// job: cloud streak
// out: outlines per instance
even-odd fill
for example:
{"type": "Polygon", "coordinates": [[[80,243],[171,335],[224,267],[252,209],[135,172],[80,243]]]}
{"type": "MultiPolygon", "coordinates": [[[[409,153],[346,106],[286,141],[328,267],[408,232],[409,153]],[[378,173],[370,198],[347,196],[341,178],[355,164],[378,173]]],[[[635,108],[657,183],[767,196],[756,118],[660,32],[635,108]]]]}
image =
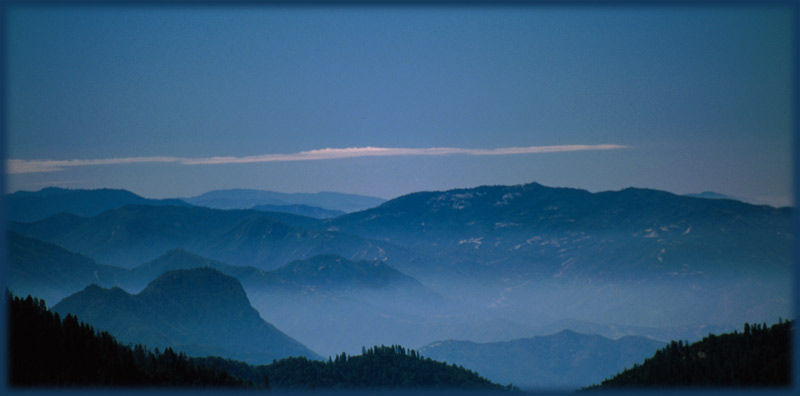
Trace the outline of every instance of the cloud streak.
{"type": "Polygon", "coordinates": [[[268,154],[255,156],[235,157],[218,157],[196,158],[174,157],[136,157],[84,160],[80,159],[72,160],[27,160],[11,159],[7,160],[7,173],[14,174],[56,172],[72,167],[113,165],[147,163],[176,163],[186,165],[245,164],[254,163],[326,160],[366,157],[421,156],[467,155],[478,156],[490,156],[513,155],[579,151],[610,150],[629,148],[629,146],[608,144],[598,145],[566,145],[515,147],[489,149],[473,149],[444,147],[434,148],[394,148],[372,147],[329,148],[286,154],[268,154]]]}

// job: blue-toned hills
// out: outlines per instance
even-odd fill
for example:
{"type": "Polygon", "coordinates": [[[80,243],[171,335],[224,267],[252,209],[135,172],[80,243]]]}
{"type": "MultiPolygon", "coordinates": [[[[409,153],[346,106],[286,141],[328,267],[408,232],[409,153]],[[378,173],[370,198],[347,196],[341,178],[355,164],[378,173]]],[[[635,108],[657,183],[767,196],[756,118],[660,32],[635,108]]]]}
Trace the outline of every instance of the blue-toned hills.
{"type": "Polygon", "coordinates": [[[64,297],[82,289],[91,283],[95,283],[109,286],[114,285],[127,276],[127,271],[122,268],[99,264],[92,259],[83,255],[71,252],[56,245],[10,231],[8,235],[7,286],[10,291],[18,295],[34,295],[50,304],[55,304],[64,297]]]}
{"type": "Polygon", "coordinates": [[[209,258],[235,265],[254,266],[267,271],[295,260],[307,258],[319,254],[338,254],[351,259],[373,259],[392,252],[402,255],[412,254],[401,249],[352,235],[324,230],[308,229],[286,223],[288,214],[276,214],[247,210],[224,210],[195,207],[131,205],[109,211],[87,218],[64,214],[29,223],[10,223],[9,227],[18,232],[60,245],[72,251],[87,255],[101,262],[129,268],[154,259],[169,250],[180,248],[195,252],[209,258]]]}

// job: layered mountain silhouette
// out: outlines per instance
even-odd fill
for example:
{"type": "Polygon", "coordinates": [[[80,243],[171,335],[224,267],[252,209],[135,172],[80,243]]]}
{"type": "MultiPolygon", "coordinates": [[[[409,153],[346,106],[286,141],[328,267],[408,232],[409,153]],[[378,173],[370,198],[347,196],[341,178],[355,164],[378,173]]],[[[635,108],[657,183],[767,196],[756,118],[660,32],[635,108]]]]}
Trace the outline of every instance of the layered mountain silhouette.
{"type": "Polygon", "coordinates": [[[126,275],[124,269],[98,264],[90,258],[79,254],[68,251],[56,245],[8,231],[8,271],[7,286],[9,290],[18,295],[35,295],[51,304],[57,303],[62,298],[82,289],[91,283],[95,283],[108,286],[114,285],[126,275]]]}
{"type": "Polygon", "coordinates": [[[154,260],[133,268],[129,272],[129,276],[123,281],[127,289],[136,290],[143,288],[148,283],[162,273],[169,271],[181,269],[212,268],[237,279],[246,290],[256,291],[269,289],[286,290],[297,290],[293,285],[288,289],[284,286],[288,284],[268,274],[271,273],[251,266],[236,266],[209,259],[181,248],[176,248],[165,253],[154,260]]]}
{"type": "Polygon", "coordinates": [[[7,219],[13,221],[36,221],[60,213],[67,213],[82,216],[94,216],[106,210],[113,209],[132,204],[163,205],[188,206],[188,204],[178,199],[172,199],[158,200],[145,198],[125,190],[113,189],[99,189],[95,190],[75,189],[65,189],[53,187],[49,187],[38,191],[19,191],[5,196],[7,208],[7,219]]]}
{"type": "Polygon", "coordinates": [[[137,291],[165,270],[211,267],[239,279],[254,307],[274,324],[320,353],[357,352],[361,346],[398,343],[416,347],[445,339],[467,339],[478,342],[494,342],[552,333],[571,328],[617,336],[624,334],[698,339],[706,329],[725,329],[746,321],[760,321],[790,315],[793,235],[792,209],[752,205],[732,200],[689,197],[636,188],[596,193],[575,189],[547,187],[535,183],[516,186],[494,186],[410,194],[363,211],[327,219],[253,210],[144,205],[123,206],[87,218],[63,212],[35,222],[12,222],[8,226],[17,233],[54,244],[102,263],[131,270],[111,284],[137,291]]]}
{"type": "Polygon", "coordinates": [[[96,328],[107,331],[123,342],[139,343],[153,347],[164,348],[168,346],[192,356],[223,356],[256,364],[266,364],[275,359],[292,356],[302,356],[313,359],[321,359],[318,355],[262,319],[259,314],[250,304],[244,289],[236,279],[211,268],[199,268],[188,270],[178,270],[166,272],[153,281],[138,294],[132,295],[119,288],[104,289],[96,285],[90,285],[83,290],[64,299],[52,308],[63,316],[72,313],[96,328]]]}
{"type": "Polygon", "coordinates": [[[581,388],[598,382],[653,355],[665,343],[641,337],[628,336],[615,340],[596,335],[588,335],[565,330],[553,335],[519,339],[505,342],[479,343],[452,340],[433,343],[419,349],[420,354],[435,360],[452,362],[478,372],[495,382],[502,383],[512,383],[523,389],[559,388],[567,390],[581,388]]]}
{"type": "Polygon", "coordinates": [[[253,267],[232,266],[197,255],[181,249],[175,249],[150,262],[130,270],[133,282],[128,284],[133,291],[146,279],[163,271],[204,267],[212,268],[236,278],[241,282],[253,306],[274,324],[306,345],[325,356],[347,351],[357,351],[365,344],[385,344],[395,340],[418,344],[429,341],[433,335],[427,335],[424,323],[431,320],[431,312],[453,312],[450,301],[426,287],[413,278],[400,272],[381,261],[352,261],[336,255],[318,255],[305,260],[297,260],[273,271],[263,271],[253,267]]]}
{"type": "Polygon", "coordinates": [[[275,214],[201,208],[130,206],[109,211],[87,219],[63,215],[28,224],[12,223],[11,229],[54,243],[105,263],[128,267],[153,259],[169,249],[182,248],[234,265],[251,265],[267,270],[319,254],[337,254],[350,259],[389,259],[393,266],[423,280],[445,273],[456,276],[479,276],[488,281],[500,278],[534,279],[544,277],[579,279],[653,279],[694,278],[734,273],[779,276],[791,266],[791,247],[794,240],[791,225],[791,209],[751,205],[736,201],[693,198],[658,191],[631,188],[615,192],[590,193],[584,190],[545,187],[535,183],[518,186],[490,186],[471,189],[416,193],[388,201],[378,207],[328,220],[322,224],[300,217],[276,219],[275,214]]]}
{"type": "Polygon", "coordinates": [[[93,283],[108,287],[119,287],[130,293],[137,293],[160,275],[169,271],[199,268],[212,268],[237,279],[243,286],[252,304],[266,317],[272,318],[272,322],[320,352],[335,354],[343,350],[358,351],[365,342],[379,344],[399,340],[420,343],[431,340],[432,336],[420,339],[417,335],[426,333],[417,325],[430,319],[418,307],[425,307],[426,314],[432,311],[451,311],[445,298],[381,261],[352,261],[336,255],[315,256],[307,260],[297,260],[273,271],[264,271],[251,266],[235,266],[209,259],[182,249],[172,249],[154,260],[130,269],[99,265],[87,257],[70,252],[51,244],[13,233],[13,251],[36,252],[35,257],[26,260],[24,255],[16,254],[11,257],[12,271],[10,279],[11,291],[46,296],[55,303],[93,283]],[[30,248],[17,247],[19,240],[32,244],[30,248]],[[81,266],[73,265],[75,258],[80,259],[81,266]],[[48,283],[46,276],[59,276],[48,283]],[[351,323],[362,324],[354,328],[351,323]]]}
{"type": "Polygon", "coordinates": [[[432,311],[442,312],[449,309],[448,300],[425,286],[415,279],[378,260],[366,261],[352,261],[336,255],[318,255],[305,260],[298,260],[272,271],[264,272],[259,276],[252,274],[243,281],[253,304],[259,311],[268,313],[281,328],[324,355],[334,354],[343,351],[358,351],[362,345],[376,345],[399,341],[416,344],[420,342],[419,334],[424,332],[422,323],[429,319],[432,311]]]}
{"type": "Polygon", "coordinates": [[[388,244],[334,231],[306,229],[297,227],[275,219],[274,214],[247,210],[223,210],[195,207],[133,205],[107,211],[89,218],[63,214],[32,223],[10,223],[9,227],[21,233],[60,245],[72,251],[87,255],[101,262],[129,268],[154,259],[170,249],[182,248],[216,260],[235,265],[250,265],[266,270],[274,269],[295,260],[329,253],[341,255],[350,259],[381,259],[390,254],[408,262],[407,257],[414,257],[413,253],[388,244]]]}

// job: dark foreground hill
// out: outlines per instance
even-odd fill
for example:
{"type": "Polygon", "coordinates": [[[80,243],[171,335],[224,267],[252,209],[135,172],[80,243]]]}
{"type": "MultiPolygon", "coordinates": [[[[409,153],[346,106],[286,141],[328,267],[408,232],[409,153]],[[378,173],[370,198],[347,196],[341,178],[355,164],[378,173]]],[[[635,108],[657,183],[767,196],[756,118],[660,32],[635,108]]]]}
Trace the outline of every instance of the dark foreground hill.
{"type": "Polygon", "coordinates": [[[688,344],[674,341],[658,351],[649,359],[604,381],[600,385],[592,388],[638,388],[651,387],[655,388],[676,387],[788,387],[791,383],[791,366],[793,321],[779,323],[768,327],[764,324],[745,325],[742,333],[710,335],[699,342],[688,344]]]}
{"type": "Polygon", "coordinates": [[[105,289],[92,285],[77,293],[62,300],[53,310],[63,315],[71,313],[99,329],[106,330],[124,342],[142,343],[154,347],[164,348],[170,346],[191,356],[217,355],[257,363],[266,363],[276,359],[292,356],[303,356],[313,359],[321,359],[318,355],[262,319],[257,311],[251,306],[243,288],[236,279],[211,268],[199,268],[190,270],[176,270],[165,273],[153,281],[138,294],[132,295],[119,288],[105,289]]]}
{"type": "Polygon", "coordinates": [[[252,366],[233,361],[216,358],[200,360],[210,367],[228,371],[239,378],[268,387],[283,389],[309,389],[328,388],[351,389],[359,388],[382,389],[390,388],[445,389],[475,389],[490,390],[513,389],[512,385],[500,386],[463,367],[432,360],[421,356],[413,350],[407,350],[401,346],[375,347],[367,349],[363,348],[361,355],[349,356],[343,353],[326,362],[314,361],[303,358],[289,358],[263,366],[252,366]]]}

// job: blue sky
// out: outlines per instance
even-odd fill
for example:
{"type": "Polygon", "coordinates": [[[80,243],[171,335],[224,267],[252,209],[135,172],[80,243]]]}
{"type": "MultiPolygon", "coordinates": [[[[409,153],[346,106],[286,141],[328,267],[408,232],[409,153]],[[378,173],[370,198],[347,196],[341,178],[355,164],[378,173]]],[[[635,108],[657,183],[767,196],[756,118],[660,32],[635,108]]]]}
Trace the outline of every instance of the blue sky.
{"type": "Polygon", "coordinates": [[[253,188],[287,192],[339,191],[390,198],[415,191],[531,182],[599,191],[635,187],[655,188],[682,194],[709,190],[776,205],[792,203],[794,124],[794,22],[791,8],[751,6],[683,7],[672,6],[382,7],[300,7],[253,6],[117,7],[7,7],[5,19],[5,146],[7,191],[36,190],[49,185],[71,188],[124,188],[148,197],[190,196],[221,188],[253,188]]]}

